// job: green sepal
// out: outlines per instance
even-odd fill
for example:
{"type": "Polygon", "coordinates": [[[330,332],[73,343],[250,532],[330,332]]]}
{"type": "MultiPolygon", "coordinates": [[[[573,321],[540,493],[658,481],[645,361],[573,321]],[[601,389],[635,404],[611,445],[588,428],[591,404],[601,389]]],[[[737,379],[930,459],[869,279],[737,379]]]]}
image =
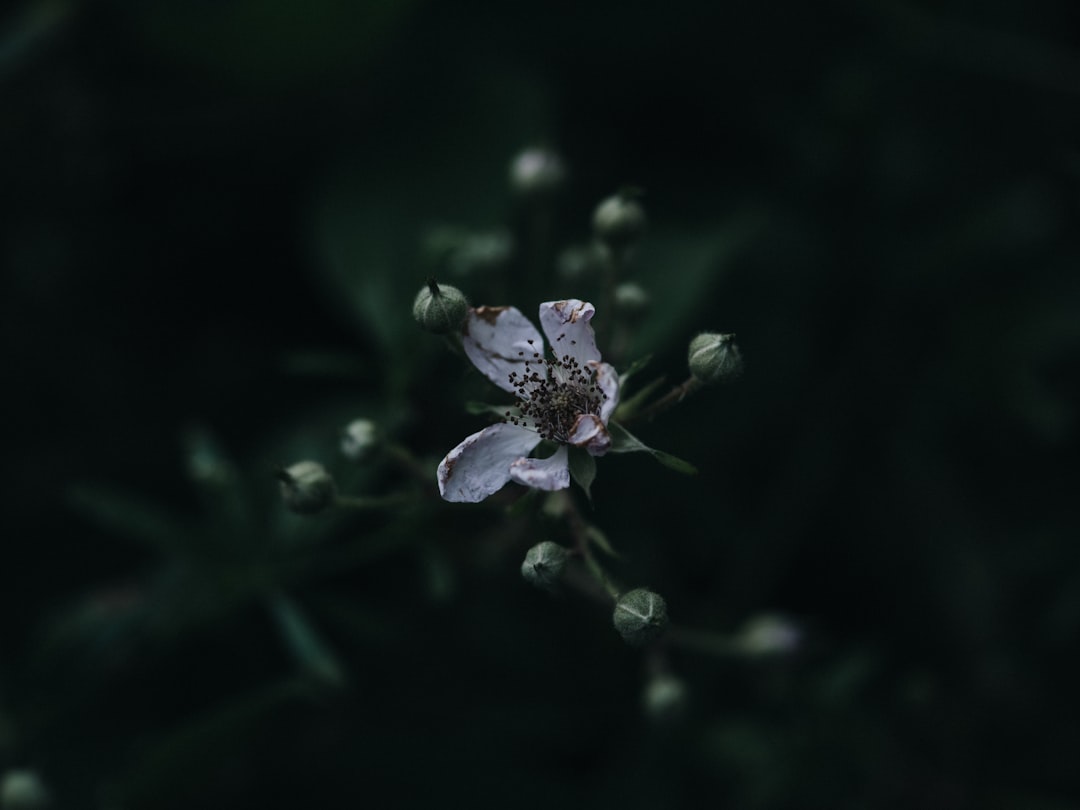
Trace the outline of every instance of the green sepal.
{"type": "Polygon", "coordinates": [[[520,410],[517,406],[501,405],[497,405],[476,401],[466,401],[465,410],[471,415],[493,415],[503,419],[507,418],[507,412],[512,416],[520,417],[520,410]]]}
{"type": "Polygon", "coordinates": [[[612,438],[612,444],[610,452],[616,453],[637,452],[646,452],[652,455],[657,461],[665,466],[684,474],[691,475],[697,474],[698,470],[691,464],[671,454],[647,446],[622,426],[611,420],[607,428],[612,438]]]}
{"type": "Polygon", "coordinates": [[[596,462],[594,457],[581,447],[569,446],[569,470],[572,480],[580,486],[591,501],[591,487],[596,475],[596,462]]]}

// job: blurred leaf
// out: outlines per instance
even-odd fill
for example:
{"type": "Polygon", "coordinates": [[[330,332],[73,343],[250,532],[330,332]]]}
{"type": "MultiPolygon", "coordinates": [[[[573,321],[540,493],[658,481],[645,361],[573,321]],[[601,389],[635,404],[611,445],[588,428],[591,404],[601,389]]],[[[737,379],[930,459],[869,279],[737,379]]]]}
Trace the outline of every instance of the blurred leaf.
{"type": "Polygon", "coordinates": [[[190,551],[190,536],[178,520],[156,505],[145,502],[131,495],[102,487],[76,485],[69,493],[68,504],[103,529],[139,543],[164,554],[184,555],[190,551]]]}
{"type": "Polygon", "coordinates": [[[303,4],[285,0],[232,0],[222,3],[177,3],[170,0],[144,0],[138,3],[123,4],[119,7],[132,16],[151,47],[177,61],[213,71],[214,75],[250,84],[266,84],[274,87],[311,81],[337,73],[357,72],[394,41],[393,33],[416,3],[412,0],[309,0],[303,4]]]}
{"type": "MultiPolygon", "coordinates": [[[[733,215],[724,223],[701,229],[675,229],[652,232],[643,240],[640,254],[634,264],[634,278],[652,292],[652,316],[644,320],[633,335],[631,350],[640,354],[661,351],[676,339],[686,339],[689,333],[708,327],[721,328],[714,324],[700,323],[704,313],[716,310],[713,291],[721,281],[731,260],[766,230],[767,219],[761,212],[745,211],[733,215]]],[[[737,325],[725,326],[725,329],[737,330],[737,325]]]]}
{"type": "Polygon", "coordinates": [[[346,681],[345,673],[337,657],[315,629],[296,603],[286,595],[279,593],[269,599],[269,606],[281,632],[287,648],[300,665],[302,670],[320,682],[333,687],[341,687],[346,681]]]}

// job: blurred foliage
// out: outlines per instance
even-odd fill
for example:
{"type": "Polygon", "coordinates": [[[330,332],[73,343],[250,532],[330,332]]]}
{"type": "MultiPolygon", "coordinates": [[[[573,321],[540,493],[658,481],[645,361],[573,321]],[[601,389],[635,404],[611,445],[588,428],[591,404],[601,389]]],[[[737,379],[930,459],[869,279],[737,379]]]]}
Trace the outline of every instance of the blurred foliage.
{"type": "Polygon", "coordinates": [[[557,3],[527,9],[489,2],[224,2],[23,0],[0,14],[1,327],[8,352],[5,563],[0,567],[0,772],[36,771],[59,807],[326,806],[394,795],[401,806],[464,801],[477,805],[769,808],[1066,808],[1080,806],[1074,763],[1080,754],[1077,415],[1080,373],[1080,42],[1080,14],[1069,2],[742,4],[557,3]],[[671,648],[669,664],[688,690],[678,722],[655,724],[640,707],[656,662],[620,642],[603,607],[531,592],[517,574],[526,548],[563,531],[557,519],[494,503],[454,509],[433,497],[435,462],[485,418],[465,403],[495,400],[489,384],[408,318],[412,297],[430,274],[461,287],[478,304],[515,304],[532,318],[539,301],[574,295],[596,301],[622,368],[650,354],[633,385],[684,380],[686,341],[706,329],[737,332],[747,371],[736,384],[703,391],[632,433],[700,470],[689,479],[636,452],[598,460],[591,509],[617,580],[661,592],[675,623],[726,637],[766,611],[791,615],[804,633],[798,655],[744,659],[707,644],[671,648]],[[651,228],[623,269],[652,299],[638,322],[617,327],[587,269],[590,213],[598,201],[628,183],[642,187],[651,228]],[[308,457],[329,466],[342,492],[376,505],[302,519],[281,506],[273,470],[308,457]],[[510,194],[506,170],[515,151],[534,143],[557,147],[570,168],[561,196],[531,204],[510,194]],[[337,449],[340,429],[357,416],[375,420],[386,442],[373,458],[351,463],[337,449]]]}

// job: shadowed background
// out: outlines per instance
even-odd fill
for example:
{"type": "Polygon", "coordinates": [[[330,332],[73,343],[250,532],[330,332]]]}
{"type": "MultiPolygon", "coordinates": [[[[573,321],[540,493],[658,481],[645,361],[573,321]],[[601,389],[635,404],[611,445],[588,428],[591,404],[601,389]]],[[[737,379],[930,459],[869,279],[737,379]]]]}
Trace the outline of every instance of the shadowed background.
{"type": "Polygon", "coordinates": [[[72,2],[20,2],[0,16],[0,250],[7,401],[4,564],[0,565],[0,769],[34,768],[63,807],[315,806],[394,793],[398,802],[594,806],[731,807],[1075,808],[1080,574],[1075,500],[1080,329],[1080,55],[1071,3],[558,4],[521,9],[491,2],[72,2]],[[513,303],[531,316],[540,300],[582,294],[562,277],[538,277],[521,258],[495,277],[455,276],[424,247],[439,226],[530,234],[505,180],[512,155],[539,141],[559,149],[571,171],[550,223],[557,245],[586,241],[593,206],[626,182],[643,188],[651,226],[628,273],[654,296],[629,355],[655,354],[648,370],[682,381],[687,341],[700,330],[736,331],[748,368],[739,383],[703,392],[636,433],[702,470],[688,480],[640,455],[600,459],[592,517],[624,555],[617,578],[662,592],[677,623],[727,633],[760,612],[785,612],[805,628],[805,648],[792,660],[747,663],[672,649],[672,666],[690,690],[682,722],[658,728],[639,709],[647,665],[611,631],[608,611],[572,594],[554,600],[528,589],[517,572],[524,549],[557,529],[507,522],[496,512],[426,503],[408,514],[303,521],[282,511],[271,470],[306,456],[332,462],[352,491],[387,493],[404,484],[400,470],[335,462],[338,430],[357,415],[374,418],[429,466],[481,423],[463,403],[493,395],[408,315],[412,295],[434,271],[481,303],[513,303]],[[266,549],[319,548],[301,564],[266,549]]]}

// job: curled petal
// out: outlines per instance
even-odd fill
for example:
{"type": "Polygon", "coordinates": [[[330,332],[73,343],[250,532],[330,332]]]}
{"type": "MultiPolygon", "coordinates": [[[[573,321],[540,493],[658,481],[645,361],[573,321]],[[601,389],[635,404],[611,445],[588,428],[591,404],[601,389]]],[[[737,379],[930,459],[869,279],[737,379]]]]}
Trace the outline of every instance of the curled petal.
{"type": "Polygon", "coordinates": [[[546,459],[520,458],[511,463],[510,478],[514,481],[529,487],[549,491],[564,489],[570,486],[568,452],[566,446],[560,446],[552,456],[546,459]]]}
{"type": "Polygon", "coordinates": [[[526,363],[542,358],[544,354],[543,339],[531,322],[515,307],[482,307],[470,309],[465,324],[463,334],[463,348],[473,365],[490,380],[504,390],[514,392],[516,388],[509,378],[511,371],[523,376],[526,363]]]}
{"type": "Polygon", "coordinates": [[[601,456],[607,453],[612,443],[611,437],[600,417],[594,414],[582,414],[577,419],[568,439],[569,443],[586,449],[590,455],[601,456]]]}
{"type": "Polygon", "coordinates": [[[599,414],[603,424],[607,424],[618,405],[619,385],[619,375],[611,364],[600,362],[590,362],[588,366],[595,371],[597,385],[605,397],[601,405],[599,414]]]}
{"type": "Polygon", "coordinates": [[[540,323],[555,356],[560,359],[568,355],[582,366],[589,362],[599,362],[601,358],[590,322],[595,312],[593,304],[576,299],[547,302],[540,305],[539,312],[540,323]]]}
{"type": "Polygon", "coordinates": [[[440,493],[446,501],[477,503],[499,490],[509,481],[511,464],[518,459],[528,455],[541,440],[539,435],[524,428],[507,423],[498,423],[468,437],[449,453],[438,466],[437,476],[440,493]]]}

